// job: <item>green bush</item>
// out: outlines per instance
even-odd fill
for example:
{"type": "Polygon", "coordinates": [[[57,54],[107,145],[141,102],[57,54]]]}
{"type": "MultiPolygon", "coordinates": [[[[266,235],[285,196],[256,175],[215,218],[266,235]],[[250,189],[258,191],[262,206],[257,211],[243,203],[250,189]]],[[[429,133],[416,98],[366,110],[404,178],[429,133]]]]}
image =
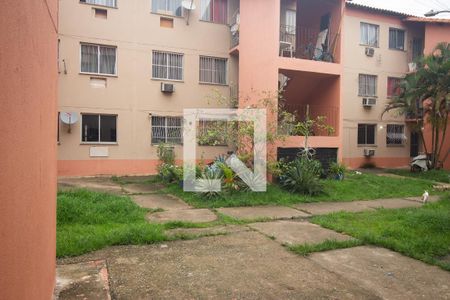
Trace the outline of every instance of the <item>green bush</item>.
{"type": "Polygon", "coordinates": [[[285,170],[279,178],[280,185],[291,192],[304,194],[311,195],[316,195],[322,193],[324,189],[323,185],[320,181],[320,176],[322,173],[322,169],[321,165],[319,161],[305,158],[297,158],[286,166],[285,170]]]}
{"type": "Polygon", "coordinates": [[[328,177],[330,178],[342,180],[344,176],[344,174],[346,170],[346,166],[337,162],[331,162],[329,166],[328,173],[328,177]]]}
{"type": "Polygon", "coordinates": [[[163,182],[168,183],[178,182],[182,180],[183,178],[183,168],[179,166],[174,165],[165,163],[163,163],[158,166],[158,174],[160,178],[163,182]]]}

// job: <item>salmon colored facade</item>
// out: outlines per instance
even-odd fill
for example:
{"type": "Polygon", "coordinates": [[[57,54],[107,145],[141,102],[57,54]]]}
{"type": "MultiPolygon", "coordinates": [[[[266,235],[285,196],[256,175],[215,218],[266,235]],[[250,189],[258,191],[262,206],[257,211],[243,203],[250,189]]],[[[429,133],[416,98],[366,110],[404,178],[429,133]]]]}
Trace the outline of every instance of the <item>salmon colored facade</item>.
{"type": "Polygon", "coordinates": [[[2,131],[2,142],[0,146],[0,179],[2,190],[0,198],[0,299],[51,299],[55,282],[56,214],[56,144],[57,74],[57,0],[42,1],[3,1],[0,13],[0,38],[2,42],[0,48],[0,97],[1,101],[0,124],[2,131]]]}
{"type": "MultiPolygon", "coordinates": [[[[310,117],[324,116],[327,124],[335,130],[331,133],[315,129],[307,146],[316,148],[320,160],[325,163],[337,159],[354,168],[370,162],[382,167],[407,166],[413,152],[422,150],[415,141],[404,118],[390,114],[380,117],[389,96],[387,90],[389,78],[401,78],[408,72],[418,44],[422,40],[421,53],[431,44],[442,39],[446,31],[417,22],[405,21],[406,15],[354,5],[340,0],[241,0],[193,1],[195,9],[165,6],[163,0],[112,1],[96,0],[82,2],[61,0],[60,7],[59,60],[59,113],[73,112],[79,120],[70,126],[59,120],[58,174],[62,176],[152,174],[156,172],[158,142],[169,140],[168,133],[180,135],[183,129],[173,118],[180,120],[184,108],[245,107],[252,105],[261,106],[261,102],[269,99],[274,108],[280,105],[303,121],[308,110],[310,117]],[[369,47],[360,41],[362,22],[374,25],[379,29],[378,46],[369,47]],[[359,74],[377,76],[376,94],[372,96],[359,95],[359,74]],[[389,38],[391,28],[404,32],[403,49],[390,49],[389,38]],[[360,136],[364,124],[374,125],[373,140],[360,136]],[[169,93],[161,90],[163,83],[171,84],[175,91],[169,93]],[[363,105],[363,98],[372,98],[377,103],[370,106],[363,105]],[[207,74],[224,80],[204,82],[207,74]],[[204,58],[215,60],[212,68],[205,65],[204,58]],[[93,50],[99,61],[91,65],[92,54],[93,50]],[[374,55],[366,55],[366,48],[373,48],[374,55]],[[223,62],[225,67],[219,67],[217,59],[223,62]],[[402,140],[391,145],[392,138],[402,140]],[[215,2],[214,7],[204,5],[215,2]],[[100,72],[102,67],[110,73],[100,72]]],[[[270,160],[295,155],[304,145],[304,138],[290,128],[286,138],[267,145],[270,160]]],[[[199,146],[196,158],[210,159],[234,149],[224,146],[199,146]]],[[[279,130],[279,116],[269,108],[268,115],[270,130],[279,130]]],[[[174,146],[177,159],[182,159],[182,140],[177,139],[174,146]]]]}

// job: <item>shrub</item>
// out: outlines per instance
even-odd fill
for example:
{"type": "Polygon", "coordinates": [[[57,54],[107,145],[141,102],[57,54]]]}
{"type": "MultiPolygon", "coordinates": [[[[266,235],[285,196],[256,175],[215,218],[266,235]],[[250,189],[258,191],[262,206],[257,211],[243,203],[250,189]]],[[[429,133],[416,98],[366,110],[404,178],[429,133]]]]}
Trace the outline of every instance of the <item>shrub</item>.
{"type": "Polygon", "coordinates": [[[328,173],[328,177],[342,180],[345,172],[346,170],[346,166],[337,162],[331,162],[329,166],[328,173]]]}
{"type": "Polygon", "coordinates": [[[319,161],[305,158],[297,158],[286,166],[284,173],[280,176],[279,180],[282,187],[292,192],[305,194],[310,195],[316,195],[322,193],[324,189],[324,187],[320,181],[320,176],[322,172],[322,168],[319,161]]]}
{"type": "Polygon", "coordinates": [[[158,145],[157,152],[158,157],[161,162],[165,164],[174,165],[175,161],[175,154],[173,146],[172,146],[168,144],[162,143],[158,145]]]}
{"type": "Polygon", "coordinates": [[[158,168],[159,176],[163,182],[169,183],[178,182],[182,180],[183,178],[183,168],[179,166],[173,165],[171,164],[163,163],[158,166],[158,168]]]}

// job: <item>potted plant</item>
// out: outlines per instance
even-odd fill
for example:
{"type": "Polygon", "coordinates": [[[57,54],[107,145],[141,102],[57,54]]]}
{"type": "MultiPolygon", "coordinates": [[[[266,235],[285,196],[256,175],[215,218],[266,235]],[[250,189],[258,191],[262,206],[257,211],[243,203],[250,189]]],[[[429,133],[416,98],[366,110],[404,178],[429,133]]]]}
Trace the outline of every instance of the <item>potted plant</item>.
{"type": "Polygon", "coordinates": [[[345,165],[341,164],[340,164],[337,162],[331,162],[329,167],[328,174],[329,178],[332,178],[336,180],[343,180],[346,169],[345,165]]]}

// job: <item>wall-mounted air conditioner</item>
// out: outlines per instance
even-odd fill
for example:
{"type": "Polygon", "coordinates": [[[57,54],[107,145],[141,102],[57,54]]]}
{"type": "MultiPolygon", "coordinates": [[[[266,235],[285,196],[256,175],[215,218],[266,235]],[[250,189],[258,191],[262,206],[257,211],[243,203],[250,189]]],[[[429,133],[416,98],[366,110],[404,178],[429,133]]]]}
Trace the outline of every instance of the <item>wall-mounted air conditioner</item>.
{"type": "Polygon", "coordinates": [[[161,92],[166,93],[173,93],[174,91],[174,85],[170,83],[161,83],[161,92]]]}
{"type": "Polygon", "coordinates": [[[362,105],[365,107],[371,107],[376,105],[376,98],[363,98],[362,101],[362,105]]]}
{"type": "Polygon", "coordinates": [[[375,155],[375,150],[373,149],[364,149],[364,156],[366,157],[370,157],[375,155]]]}
{"type": "Polygon", "coordinates": [[[374,53],[375,49],[370,47],[366,47],[365,50],[365,55],[369,57],[373,57],[374,55],[374,53]]]}

